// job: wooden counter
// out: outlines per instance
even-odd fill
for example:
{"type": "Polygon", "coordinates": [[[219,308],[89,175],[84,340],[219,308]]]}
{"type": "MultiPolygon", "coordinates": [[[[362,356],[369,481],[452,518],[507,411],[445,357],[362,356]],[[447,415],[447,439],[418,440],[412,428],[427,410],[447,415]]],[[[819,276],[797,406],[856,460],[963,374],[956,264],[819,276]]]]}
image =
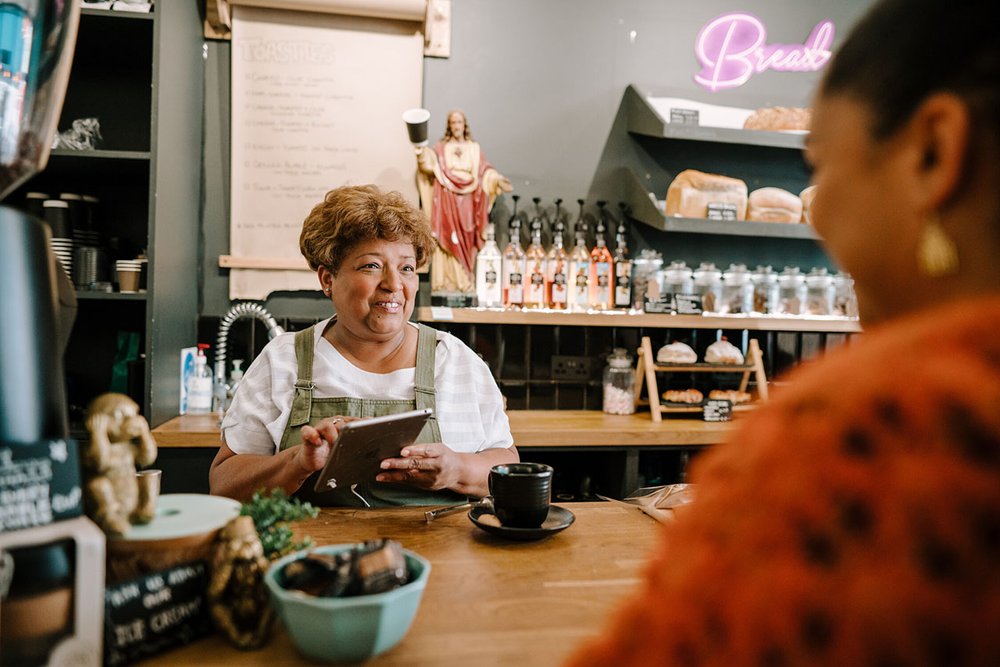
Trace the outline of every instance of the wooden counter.
{"type": "MultiPolygon", "coordinates": [[[[720,443],[732,429],[732,423],[719,422],[713,423],[690,419],[669,419],[658,424],[653,422],[648,413],[623,416],[609,415],[599,411],[575,410],[510,410],[508,414],[515,444],[519,448],[546,448],[570,450],[575,448],[675,446],[700,446],[720,443]]],[[[171,419],[153,430],[153,434],[160,448],[182,447],[187,448],[218,448],[220,440],[218,415],[188,415],[171,419]]]]}
{"type": "MultiPolygon", "coordinates": [[[[648,412],[625,416],[609,415],[599,411],[577,410],[510,410],[508,414],[514,441],[523,459],[548,463],[558,469],[585,456],[601,457],[601,461],[592,464],[605,478],[603,493],[621,498],[638,488],[643,480],[640,474],[640,453],[647,450],[672,450],[681,458],[681,468],[687,468],[688,451],[723,442],[733,429],[733,422],[708,422],[692,419],[665,419],[659,423],[653,422],[648,412]]],[[[219,421],[217,414],[177,416],[152,430],[160,449],[157,464],[171,480],[166,492],[206,493],[209,466],[220,444],[219,421]]]]}
{"type": "MultiPolygon", "coordinates": [[[[658,537],[659,524],[638,510],[609,503],[573,503],[564,506],[575,514],[576,522],[566,530],[541,542],[508,542],[482,532],[462,513],[444,517],[430,524],[424,524],[422,508],[381,510],[323,510],[318,518],[296,524],[299,535],[311,535],[317,544],[345,543],[389,536],[430,560],[433,568],[415,619],[406,637],[392,650],[366,664],[379,665],[516,665],[520,667],[559,665],[580,642],[600,630],[619,601],[637,586],[649,552],[658,537]]],[[[146,665],[259,665],[314,664],[301,657],[278,621],[271,641],[260,651],[240,652],[215,636],[142,662],[146,665]]]]}

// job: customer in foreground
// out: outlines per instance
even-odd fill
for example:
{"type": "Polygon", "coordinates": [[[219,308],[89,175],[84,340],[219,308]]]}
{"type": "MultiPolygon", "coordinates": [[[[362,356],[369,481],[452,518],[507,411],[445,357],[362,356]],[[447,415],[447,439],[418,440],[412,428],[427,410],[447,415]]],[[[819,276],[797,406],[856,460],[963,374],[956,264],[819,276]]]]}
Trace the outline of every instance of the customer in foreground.
{"type": "Polygon", "coordinates": [[[571,665],[1000,665],[1000,269],[1000,45],[986,0],[956,4],[942,0],[887,0],[872,8],[832,60],[816,99],[807,155],[815,171],[814,223],[834,256],[856,278],[866,331],[861,340],[794,374],[787,389],[742,425],[730,443],[706,454],[694,464],[695,502],[668,525],[641,587],[599,639],[579,648],[571,665]]]}
{"type": "Polygon", "coordinates": [[[337,315],[298,333],[281,334],[268,344],[247,370],[222,425],[223,442],[210,470],[211,493],[247,500],[256,489],[278,487],[324,505],[371,506],[455,503],[488,494],[487,481],[491,466],[518,461],[501,395],[486,363],[452,335],[409,322],[418,288],[417,268],[423,265],[434,245],[424,218],[396,192],[384,193],[371,185],[336,188],[328,193],[305,220],[299,244],[337,315]],[[404,448],[399,457],[382,461],[382,472],[370,483],[313,495],[311,477],[324,466],[340,428],[350,420],[426,408],[434,411],[414,445],[404,448]]]}

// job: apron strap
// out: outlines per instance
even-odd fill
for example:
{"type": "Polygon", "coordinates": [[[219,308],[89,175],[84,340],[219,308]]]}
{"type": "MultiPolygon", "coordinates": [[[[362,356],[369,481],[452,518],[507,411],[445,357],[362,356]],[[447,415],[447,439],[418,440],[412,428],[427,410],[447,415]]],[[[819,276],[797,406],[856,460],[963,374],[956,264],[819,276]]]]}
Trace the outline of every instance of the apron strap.
{"type": "Polygon", "coordinates": [[[435,392],[435,357],[437,342],[437,331],[422,324],[418,324],[418,338],[416,363],[414,380],[415,402],[415,409],[429,408],[435,411],[436,407],[435,392]]]}
{"type": "Polygon", "coordinates": [[[311,414],[313,394],[315,384],[312,380],[314,353],[314,325],[295,334],[294,343],[297,362],[297,375],[289,420],[288,427],[299,427],[309,423],[311,414]]]}

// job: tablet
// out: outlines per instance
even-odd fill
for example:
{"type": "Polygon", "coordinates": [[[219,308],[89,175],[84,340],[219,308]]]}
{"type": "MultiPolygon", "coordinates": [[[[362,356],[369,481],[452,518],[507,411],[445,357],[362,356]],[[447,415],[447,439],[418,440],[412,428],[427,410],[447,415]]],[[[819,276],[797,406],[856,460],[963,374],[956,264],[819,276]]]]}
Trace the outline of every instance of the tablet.
{"type": "Polygon", "coordinates": [[[432,410],[428,408],[349,422],[341,427],[337,439],[332,445],[329,457],[314,486],[315,492],[324,492],[336,489],[348,489],[359,482],[372,482],[380,471],[380,463],[383,459],[398,457],[401,449],[415,441],[432,410]]]}

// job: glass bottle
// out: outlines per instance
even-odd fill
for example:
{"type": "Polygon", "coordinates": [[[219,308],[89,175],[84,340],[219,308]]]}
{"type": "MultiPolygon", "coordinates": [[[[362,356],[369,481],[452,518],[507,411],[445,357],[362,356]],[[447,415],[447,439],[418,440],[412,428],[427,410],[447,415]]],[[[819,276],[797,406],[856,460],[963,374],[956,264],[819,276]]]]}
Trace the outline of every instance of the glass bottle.
{"type": "Polygon", "coordinates": [[[798,267],[787,266],[778,277],[779,296],[776,313],[788,315],[802,315],[806,294],[804,278],[798,267]]]}
{"type": "Polygon", "coordinates": [[[722,298],[718,312],[725,314],[745,314],[751,311],[753,303],[753,285],[751,281],[751,275],[744,264],[731,264],[722,277],[722,298]]]}
{"type": "Polygon", "coordinates": [[[503,254],[502,270],[503,304],[505,308],[519,308],[523,306],[524,288],[524,276],[526,265],[526,257],[520,243],[520,221],[516,212],[518,196],[514,194],[514,212],[510,221],[510,240],[503,254]]]}
{"type": "Polygon", "coordinates": [[[699,267],[693,273],[694,293],[702,298],[702,308],[705,313],[717,313],[721,297],[721,273],[712,262],[702,262],[699,267]]]}
{"type": "Polygon", "coordinates": [[[822,267],[814,267],[805,278],[806,290],[806,304],[805,313],[811,315],[828,316],[833,314],[835,291],[832,277],[828,273],[827,269],[822,267]]]}
{"type": "Polygon", "coordinates": [[[618,227],[616,237],[616,247],[613,257],[615,277],[614,296],[614,307],[620,309],[630,309],[632,302],[632,261],[629,256],[627,243],[624,216],[618,227]]]}
{"type": "Polygon", "coordinates": [[[599,310],[607,310],[613,308],[613,258],[606,244],[605,234],[607,229],[605,208],[606,202],[599,200],[598,205],[600,212],[596,229],[595,246],[591,252],[590,275],[590,291],[589,304],[591,308],[599,310]]]}
{"type": "Polygon", "coordinates": [[[541,241],[541,219],[537,217],[532,221],[531,242],[526,252],[526,259],[524,301],[524,308],[544,308],[546,304],[546,279],[547,275],[546,254],[541,241]]]}
{"type": "Polygon", "coordinates": [[[494,308],[502,306],[503,294],[501,278],[502,255],[495,239],[495,227],[494,223],[488,223],[486,230],[486,241],[478,253],[476,260],[476,289],[478,305],[482,307],[494,308]]]}
{"type": "Polygon", "coordinates": [[[632,366],[632,361],[624,348],[615,348],[612,354],[607,359],[608,363],[603,374],[603,411],[609,414],[626,415],[635,413],[635,396],[634,392],[635,370],[632,366]]]}
{"type": "Polygon", "coordinates": [[[647,303],[659,304],[660,300],[660,285],[658,276],[662,263],[662,256],[656,250],[646,248],[640,251],[639,256],[633,261],[634,267],[632,298],[632,308],[636,310],[648,310],[647,303]]]}
{"type": "Polygon", "coordinates": [[[771,266],[758,266],[751,276],[751,280],[753,284],[753,312],[763,314],[772,314],[776,311],[779,297],[778,282],[778,276],[773,270],[771,266]]]}
{"type": "Polygon", "coordinates": [[[587,227],[583,217],[583,211],[584,199],[577,200],[580,206],[580,216],[576,225],[575,236],[575,244],[570,254],[569,290],[569,301],[570,309],[576,311],[586,311],[589,306],[590,293],[589,289],[591,256],[586,241],[587,227]]]}
{"type": "Polygon", "coordinates": [[[567,276],[570,262],[569,256],[564,247],[564,225],[558,214],[558,205],[561,200],[557,200],[557,215],[555,219],[553,234],[553,244],[546,259],[547,280],[546,278],[547,292],[546,302],[549,308],[557,310],[566,310],[568,306],[567,276]]]}

